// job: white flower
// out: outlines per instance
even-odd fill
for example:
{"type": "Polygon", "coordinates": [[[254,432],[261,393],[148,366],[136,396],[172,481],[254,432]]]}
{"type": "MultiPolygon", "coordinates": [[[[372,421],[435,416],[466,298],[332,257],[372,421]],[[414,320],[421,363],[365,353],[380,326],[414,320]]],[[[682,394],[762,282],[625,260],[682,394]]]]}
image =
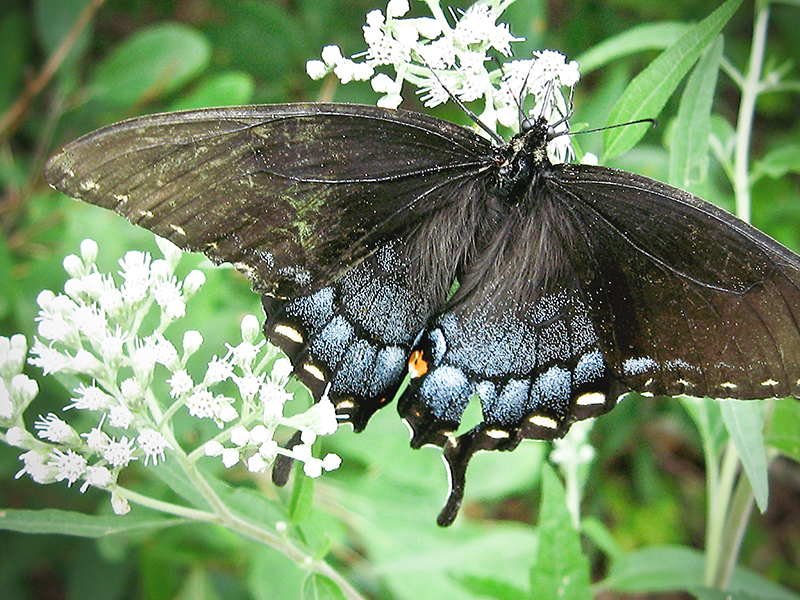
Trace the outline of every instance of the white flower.
{"type": "Polygon", "coordinates": [[[313,478],[321,477],[322,471],[322,460],[312,457],[305,461],[303,469],[306,476],[313,478]]]}
{"type": "Polygon", "coordinates": [[[269,465],[261,455],[255,452],[247,461],[247,465],[248,471],[255,473],[261,473],[265,472],[269,465]]]}
{"type": "Polygon", "coordinates": [[[111,407],[108,414],[110,425],[121,429],[128,429],[133,424],[134,416],[132,412],[125,406],[121,405],[116,405],[111,407]]]}
{"type": "Polygon", "coordinates": [[[333,453],[328,453],[322,460],[322,466],[326,471],[330,471],[338,469],[342,462],[342,459],[337,455],[333,453]]]}
{"type": "Polygon", "coordinates": [[[258,338],[261,332],[261,329],[258,318],[251,314],[243,316],[240,327],[243,341],[253,344],[258,338]]]}
{"type": "Polygon", "coordinates": [[[387,17],[392,18],[402,17],[404,15],[411,9],[407,0],[389,0],[388,4],[386,9],[387,17]]]}
{"type": "Polygon", "coordinates": [[[94,240],[87,238],[82,241],[80,245],[80,252],[84,262],[87,266],[93,264],[96,260],[98,253],[98,244],[94,240]]]}
{"type": "Polygon", "coordinates": [[[28,442],[33,439],[26,430],[18,426],[14,426],[7,430],[5,442],[11,446],[22,448],[29,447],[28,442]]]}
{"type": "Polygon", "coordinates": [[[52,413],[50,413],[45,417],[41,416],[34,424],[34,428],[38,430],[39,437],[54,443],[74,443],[79,440],[77,433],[65,422],[52,413]]]}
{"type": "Polygon", "coordinates": [[[238,418],[239,414],[232,404],[233,399],[222,396],[217,396],[215,399],[214,415],[218,425],[222,427],[222,423],[228,423],[238,418]]]}
{"type": "Polygon", "coordinates": [[[34,449],[24,453],[19,457],[24,463],[24,467],[15,476],[16,479],[20,478],[23,474],[28,473],[33,481],[40,484],[48,484],[55,481],[56,469],[47,464],[48,455],[42,454],[34,449]]]}
{"type": "Polygon", "coordinates": [[[133,405],[139,401],[144,397],[144,390],[140,381],[133,377],[131,377],[124,380],[120,383],[120,393],[124,401],[129,405],[133,405]]]}
{"type": "Polygon", "coordinates": [[[121,274],[125,280],[121,289],[123,299],[127,304],[134,305],[138,304],[145,300],[149,288],[151,275],[150,270],[150,266],[151,258],[149,254],[136,251],[129,251],[125,255],[119,262],[121,274]]]}
{"type": "Polygon", "coordinates": [[[154,281],[151,288],[151,292],[156,302],[168,319],[173,320],[183,317],[185,314],[185,304],[181,290],[181,283],[173,276],[171,277],[154,277],[154,281]]]}
{"type": "Polygon", "coordinates": [[[300,429],[307,429],[311,430],[318,435],[331,435],[336,431],[338,424],[336,417],[335,408],[326,395],[305,412],[294,416],[286,420],[285,424],[300,429]]]}
{"type": "Polygon", "coordinates": [[[107,365],[119,366],[123,356],[124,333],[118,324],[113,333],[107,331],[106,336],[102,341],[100,345],[100,352],[107,365]]]}
{"type": "Polygon", "coordinates": [[[195,269],[188,274],[184,280],[183,285],[183,291],[185,299],[191,298],[200,288],[206,282],[206,276],[200,271],[195,269]]]}
{"type": "Polygon", "coordinates": [[[87,474],[84,479],[84,484],[80,487],[80,492],[84,493],[89,486],[104,488],[113,483],[113,477],[111,471],[104,466],[87,466],[87,474]]]}
{"type": "Polygon", "coordinates": [[[222,454],[225,449],[223,445],[219,442],[214,440],[210,440],[204,444],[204,454],[207,456],[218,456],[222,454]]]}
{"type": "Polygon", "coordinates": [[[155,239],[157,246],[164,256],[166,261],[169,266],[169,271],[172,272],[182,257],[182,253],[181,249],[170,241],[157,235],[155,239]]]}
{"type": "Polygon", "coordinates": [[[80,397],[72,399],[72,403],[63,409],[66,410],[74,408],[81,410],[91,410],[95,411],[108,409],[114,401],[114,398],[104,392],[98,387],[94,385],[87,386],[81,383],[75,390],[76,394],[80,397]]]}
{"type": "Polygon", "coordinates": [[[231,355],[231,363],[243,369],[250,369],[265,342],[263,340],[256,344],[245,341],[234,347],[226,344],[231,355]]]}
{"type": "Polygon", "coordinates": [[[20,407],[24,410],[36,396],[38,393],[38,383],[27,376],[21,373],[14,376],[11,380],[11,384],[10,395],[12,400],[20,407]]]}
{"type": "Polygon", "coordinates": [[[145,428],[141,432],[137,439],[138,446],[145,453],[145,467],[151,458],[154,465],[157,465],[159,460],[165,461],[165,448],[173,449],[171,445],[162,434],[152,429],[145,428]]]}
{"type": "Polygon", "coordinates": [[[186,405],[190,415],[199,418],[212,418],[215,414],[215,403],[213,395],[208,389],[199,389],[192,394],[186,401],[186,405]]]}
{"type": "Polygon", "coordinates": [[[145,348],[152,352],[154,361],[165,366],[172,371],[177,370],[180,366],[180,358],[175,346],[160,333],[156,333],[145,338],[145,348]]]}
{"type": "Polygon", "coordinates": [[[15,407],[10,398],[10,394],[3,379],[0,378],[0,420],[5,420],[10,421],[14,417],[15,407]]]}
{"type": "Polygon", "coordinates": [[[258,452],[267,462],[272,463],[278,455],[279,446],[277,442],[273,440],[268,440],[261,444],[258,449],[258,452]]]}
{"type": "Polygon", "coordinates": [[[70,254],[63,259],[62,264],[65,271],[73,278],[78,279],[85,274],[84,264],[80,257],[70,254]]]}
{"type": "Polygon", "coordinates": [[[23,344],[12,345],[12,340],[5,337],[0,337],[0,377],[9,378],[20,373],[23,369],[27,347],[24,336],[19,336],[23,339],[23,344]]]}
{"type": "Polygon", "coordinates": [[[233,366],[227,361],[214,356],[208,366],[204,380],[204,385],[211,385],[228,379],[233,373],[233,366]]]}
{"type": "Polygon", "coordinates": [[[124,436],[118,441],[113,438],[110,439],[102,450],[102,455],[105,460],[114,467],[118,468],[122,468],[128,465],[130,461],[135,459],[133,455],[135,449],[133,445],[134,441],[124,436]]]}
{"type": "Polygon", "coordinates": [[[102,421],[100,426],[93,428],[87,433],[82,434],[82,437],[85,438],[87,446],[94,452],[102,453],[111,441],[111,438],[101,429],[102,421]]]}
{"type": "Polygon", "coordinates": [[[29,364],[41,368],[46,375],[66,370],[72,362],[72,358],[50,346],[45,345],[38,339],[35,341],[31,351],[32,358],[29,359],[29,364]]]}
{"type": "Polygon", "coordinates": [[[131,509],[130,505],[126,498],[117,492],[112,492],[111,497],[111,501],[112,509],[114,513],[121,516],[127,514],[131,509]]]}
{"type": "Polygon", "coordinates": [[[240,455],[239,454],[239,450],[235,448],[226,448],[222,453],[222,461],[223,465],[227,468],[231,468],[239,462],[240,455]]]}
{"type": "Polygon", "coordinates": [[[243,399],[249,401],[253,399],[260,390],[265,376],[265,372],[257,375],[251,373],[244,376],[240,376],[232,375],[232,378],[236,384],[243,399]]]}
{"type": "Polygon", "coordinates": [[[99,306],[91,305],[77,306],[73,312],[71,318],[80,333],[90,340],[101,341],[107,336],[108,324],[105,313],[99,306]]]}
{"type": "Polygon", "coordinates": [[[309,77],[313,80],[320,80],[329,72],[324,62],[319,60],[310,60],[306,62],[306,71],[309,77]]]}
{"type": "Polygon", "coordinates": [[[182,341],[182,345],[184,352],[184,360],[195,353],[199,349],[203,342],[203,337],[201,333],[195,330],[190,330],[185,332],[182,341]]]}
{"type": "Polygon", "coordinates": [[[237,446],[241,447],[247,445],[250,441],[250,434],[247,428],[243,426],[238,426],[233,428],[230,432],[230,441],[237,446]]]}
{"type": "Polygon", "coordinates": [[[56,481],[66,481],[69,487],[86,471],[87,463],[86,459],[69,449],[64,452],[57,448],[55,448],[47,465],[56,470],[55,477],[56,481]]]}
{"type": "Polygon", "coordinates": [[[180,369],[182,370],[175,371],[167,381],[170,386],[170,397],[175,398],[189,393],[193,389],[194,384],[191,377],[185,369],[180,369]]]}

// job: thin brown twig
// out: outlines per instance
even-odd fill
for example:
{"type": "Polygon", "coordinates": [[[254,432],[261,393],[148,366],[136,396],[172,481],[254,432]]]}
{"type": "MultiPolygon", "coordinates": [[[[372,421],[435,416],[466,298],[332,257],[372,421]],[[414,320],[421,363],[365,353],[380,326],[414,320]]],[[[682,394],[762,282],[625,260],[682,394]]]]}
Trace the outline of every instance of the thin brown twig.
{"type": "Polygon", "coordinates": [[[17,100],[0,118],[0,138],[6,138],[11,136],[27,111],[32,99],[44,89],[71,51],[83,31],[87,27],[95,13],[106,0],[92,0],[83,10],[57,48],[51,55],[38,75],[25,87],[17,100]]]}

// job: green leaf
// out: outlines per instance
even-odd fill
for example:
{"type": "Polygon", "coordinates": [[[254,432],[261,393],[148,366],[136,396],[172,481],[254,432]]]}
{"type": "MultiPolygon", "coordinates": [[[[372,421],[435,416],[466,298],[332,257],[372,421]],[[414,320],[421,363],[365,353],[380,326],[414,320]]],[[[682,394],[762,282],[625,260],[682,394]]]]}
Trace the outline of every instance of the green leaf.
{"type": "Polygon", "coordinates": [[[312,478],[302,475],[298,473],[295,478],[293,486],[289,509],[291,521],[296,524],[304,520],[312,510],[314,493],[314,482],[312,478]]]}
{"type": "Polygon", "coordinates": [[[593,596],[590,587],[590,570],[588,560],[582,551],[579,533],[572,526],[571,517],[567,507],[564,488],[551,466],[546,463],[542,472],[543,479],[542,500],[538,527],[539,539],[536,561],[531,571],[531,598],[538,600],[591,600],[593,596]]]}
{"type": "Polygon", "coordinates": [[[708,170],[709,138],[711,130],[710,120],[723,46],[723,38],[718,36],[698,63],[688,81],[681,98],[678,114],[672,132],[672,142],[670,150],[670,168],[669,183],[685,189],[706,179],[708,170]]]}
{"type": "Polygon", "coordinates": [[[724,444],[727,440],[726,430],[721,415],[720,402],[707,398],[680,397],[681,403],[696,425],[701,436],[704,447],[714,455],[705,457],[710,460],[717,460],[724,444]]]}
{"type": "MultiPolygon", "coordinates": [[[[634,594],[641,594],[701,589],[706,587],[704,583],[705,555],[699,550],[683,546],[661,546],[633,552],[614,562],[609,570],[609,576],[598,586],[603,589],[634,594]]],[[[800,595],[768,580],[744,567],[736,567],[727,591],[735,599],[739,593],[748,594],[759,600],[800,600],[800,595]]]]}
{"type": "MultiPolygon", "coordinates": [[[[51,54],[60,46],[78,18],[92,0],[39,0],[34,4],[35,14],[35,24],[37,36],[47,54],[51,54]]],[[[82,31],[71,46],[67,56],[62,64],[61,69],[71,66],[84,55],[91,39],[92,29],[90,24],[82,31]]]]}
{"type": "Polygon", "coordinates": [[[727,429],[736,448],[754,493],[757,504],[762,513],[767,509],[769,493],[767,463],[763,430],[762,406],[760,402],[752,401],[721,400],[721,413],[727,429]]]}
{"type": "Polygon", "coordinates": [[[190,481],[185,472],[180,466],[176,460],[167,460],[149,468],[148,472],[153,474],[169,487],[174,492],[193,506],[201,510],[211,511],[212,507],[198,491],[195,485],[190,481]]]}
{"type": "Polygon", "coordinates": [[[776,401],[770,430],[766,437],[766,442],[786,456],[800,463],[800,402],[791,398],[776,401]]]}
{"type": "Polygon", "coordinates": [[[777,179],[789,173],[800,173],[800,144],[786,144],[786,145],[770,150],[763,158],[755,163],[751,177],[752,181],[755,181],[766,175],[771,178],[777,179]]]}
{"type": "Polygon", "coordinates": [[[243,105],[252,101],[255,85],[252,77],[248,74],[240,72],[225,72],[204,80],[190,93],[185,95],[170,105],[170,111],[185,110],[219,106],[243,105]]]}
{"type": "Polygon", "coordinates": [[[202,35],[185,26],[173,24],[162,24],[143,30],[114,50],[98,67],[88,87],[94,98],[110,105],[121,107],[127,107],[148,102],[176,91],[195,78],[208,66],[210,55],[210,46],[202,35]]]}
{"type": "Polygon", "coordinates": [[[305,580],[302,591],[302,600],[345,600],[345,596],[339,587],[330,579],[322,575],[316,574],[312,574],[305,580]]]}
{"type": "Polygon", "coordinates": [[[0,529],[39,534],[59,534],[93,538],[135,531],[157,530],[189,522],[187,519],[171,518],[137,507],[136,512],[123,516],[94,516],[77,512],[54,509],[31,510],[4,509],[0,510],[0,529]]]}
{"type": "MultiPolygon", "coordinates": [[[[623,123],[639,119],[656,117],[688,71],[717,35],[735,12],[742,0],[728,0],[705,19],[685,33],[677,42],[657,58],[632,81],[609,116],[608,125],[623,123]]],[[[628,150],[640,140],[649,126],[641,125],[610,129],[604,133],[605,158],[617,156],[628,150]]]]}
{"type": "Polygon", "coordinates": [[[527,597],[525,590],[519,588],[509,583],[503,582],[491,577],[484,577],[469,575],[463,575],[452,577],[466,589],[476,596],[484,596],[492,598],[495,600],[516,600],[527,597]]]}
{"type": "Polygon", "coordinates": [[[581,75],[584,77],[589,73],[617,59],[646,50],[665,49],[677,41],[690,28],[687,24],[676,22],[659,22],[634,27],[618,35],[601,42],[576,58],[580,67],[581,75]]]}
{"type": "Polygon", "coordinates": [[[757,600],[757,597],[744,592],[731,593],[730,591],[726,591],[709,588],[694,588],[689,591],[693,596],[699,600],[757,600]]]}

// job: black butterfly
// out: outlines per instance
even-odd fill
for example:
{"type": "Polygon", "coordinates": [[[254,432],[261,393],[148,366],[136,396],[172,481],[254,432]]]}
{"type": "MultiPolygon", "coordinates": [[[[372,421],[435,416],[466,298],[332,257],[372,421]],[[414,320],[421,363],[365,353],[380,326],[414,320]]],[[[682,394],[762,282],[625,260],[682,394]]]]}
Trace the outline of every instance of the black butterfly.
{"type": "Polygon", "coordinates": [[[598,166],[550,163],[545,147],[554,134],[543,119],[534,122],[507,144],[496,146],[467,128],[414,112],[341,104],[296,104],[211,109],[136,118],[96,131],[66,146],[45,168],[46,181],[64,193],[110,209],[189,251],[201,251],[216,262],[228,261],[249,275],[266,311],[265,335],[287,353],[299,377],[319,399],[328,386],[338,414],[360,432],[373,413],[391,400],[407,372],[413,377],[397,408],[413,429],[412,446],[441,445],[450,471],[451,493],[437,521],[450,525],[461,503],[468,461],[478,450],[512,450],[523,438],[548,439],[563,435],[573,421],[609,412],[622,394],[713,396],[746,399],[800,394],[800,258],[761,232],[695,196],[639,175],[598,166]],[[480,399],[484,420],[468,433],[454,437],[466,404],[474,394],[480,399]]]}

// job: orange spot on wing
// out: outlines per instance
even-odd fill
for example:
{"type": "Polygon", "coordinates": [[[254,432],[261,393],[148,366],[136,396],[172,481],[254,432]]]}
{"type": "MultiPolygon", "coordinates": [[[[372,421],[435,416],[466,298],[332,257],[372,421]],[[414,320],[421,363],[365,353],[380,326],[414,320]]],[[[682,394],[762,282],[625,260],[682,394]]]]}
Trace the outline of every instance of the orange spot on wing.
{"type": "Polygon", "coordinates": [[[408,366],[409,372],[412,378],[417,378],[426,374],[429,369],[427,361],[425,361],[423,353],[421,350],[414,350],[411,355],[408,362],[408,366]]]}

